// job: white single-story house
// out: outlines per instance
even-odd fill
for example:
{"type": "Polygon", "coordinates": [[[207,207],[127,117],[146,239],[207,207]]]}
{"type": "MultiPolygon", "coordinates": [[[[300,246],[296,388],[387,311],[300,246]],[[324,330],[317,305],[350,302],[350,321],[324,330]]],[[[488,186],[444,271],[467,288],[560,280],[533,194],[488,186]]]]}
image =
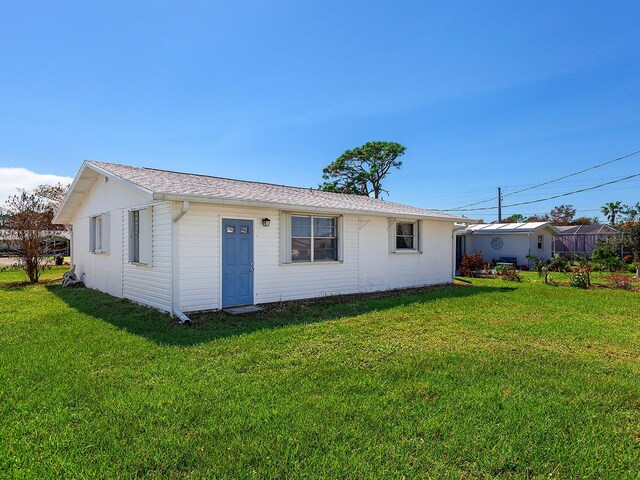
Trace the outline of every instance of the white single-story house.
{"type": "Polygon", "coordinates": [[[84,161],[53,221],[70,226],[72,263],[89,287],[181,316],[185,312],[316,297],[450,283],[454,275],[455,249],[454,224],[465,219],[443,213],[362,196],[331,193],[317,190],[191,174],[93,161],[84,161]]]}
{"type": "Polygon", "coordinates": [[[530,264],[526,256],[535,256],[546,260],[552,258],[552,236],[560,232],[556,227],[547,222],[528,222],[524,223],[507,223],[479,224],[464,226],[456,230],[456,254],[458,267],[463,255],[475,252],[481,252],[486,261],[496,261],[515,262],[518,266],[530,264]]]}

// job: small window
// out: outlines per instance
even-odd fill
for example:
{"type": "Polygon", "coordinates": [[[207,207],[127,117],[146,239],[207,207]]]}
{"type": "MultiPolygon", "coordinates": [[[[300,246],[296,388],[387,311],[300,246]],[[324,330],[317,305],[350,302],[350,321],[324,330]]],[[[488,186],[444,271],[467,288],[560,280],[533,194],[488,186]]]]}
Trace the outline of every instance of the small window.
{"type": "Polygon", "coordinates": [[[291,262],[313,262],[334,261],[338,260],[337,223],[337,217],[308,216],[292,215],[290,235],[291,243],[291,262]]]}
{"type": "Polygon", "coordinates": [[[108,253],[109,235],[109,213],[105,213],[97,216],[90,217],[90,253],[108,253]]]}
{"type": "Polygon", "coordinates": [[[413,222],[396,222],[396,250],[417,250],[417,223],[413,222]]]}
{"type": "Polygon", "coordinates": [[[539,235],[538,238],[538,247],[536,247],[540,250],[543,250],[544,248],[544,237],[543,235],[539,235]]]}
{"type": "Polygon", "coordinates": [[[130,210],[128,216],[128,254],[129,262],[137,264],[150,265],[152,252],[152,207],[148,207],[143,209],[130,210]]]}

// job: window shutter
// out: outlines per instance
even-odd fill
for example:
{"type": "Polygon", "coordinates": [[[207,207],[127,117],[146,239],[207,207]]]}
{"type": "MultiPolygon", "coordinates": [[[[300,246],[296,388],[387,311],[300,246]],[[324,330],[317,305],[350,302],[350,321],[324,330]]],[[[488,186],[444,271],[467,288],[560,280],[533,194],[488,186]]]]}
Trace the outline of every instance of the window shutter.
{"type": "Polygon", "coordinates": [[[416,244],[416,249],[421,253],[423,253],[422,229],[423,222],[422,220],[418,220],[416,223],[416,233],[415,231],[417,246],[416,244]]]}
{"type": "Polygon", "coordinates": [[[153,234],[152,229],[152,223],[153,207],[149,206],[139,211],[139,228],[140,232],[139,245],[139,263],[145,264],[151,266],[152,262],[152,238],[153,234]]]}
{"type": "Polygon", "coordinates": [[[128,256],[128,261],[130,262],[134,261],[134,241],[133,237],[134,233],[134,228],[133,211],[129,210],[127,213],[128,220],[127,223],[127,234],[128,256]]]}
{"type": "Polygon", "coordinates": [[[291,218],[290,214],[284,212],[280,212],[279,218],[280,238],[280,259],[282,263],[291,263],[291,224],[290,220],[291,218]]]}
{"type": "Polygon", "coordinates": [[[95,217],[90,217],[89,219],[90,223],[89,228],[89,251],[91,252],[95,252],[95,236],[96,232],[95,217]]]}
{"type": "Polygon", "coordinates": [[[391,253],[395,253],[396,251],[396,219],[388,219],[388,223],[389,245],[389,252],[391,253]]]}
{"type": "Polygon", "coordinates": [[[344,218],[341,214],[341,216],[337,217],[336,222],[337,249],[338,249],[337,254],[337,260],[342,262],[344,259],[344,218]]]}
{"type": "Polygon", "coordinates": [[[110,249],[110,214],[111,213],[107,212],[102,214],[102,251],[107,254],[109,253],[110,249]]]}

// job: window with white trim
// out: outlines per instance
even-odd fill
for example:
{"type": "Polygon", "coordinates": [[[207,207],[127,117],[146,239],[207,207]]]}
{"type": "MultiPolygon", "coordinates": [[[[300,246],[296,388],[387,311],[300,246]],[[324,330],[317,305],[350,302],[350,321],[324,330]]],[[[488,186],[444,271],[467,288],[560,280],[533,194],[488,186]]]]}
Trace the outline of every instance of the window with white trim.
{"type": "Polygon", "coordinates": [[[103,214],[90,217],[90,253],[108,253],[109,247],[109,213],[103,213],[103,214]]]}
{"type": "Polygon", "coordinates": [[[538,248],[539,250],[543,250],[544,248],[544,235],[539,235],[538,238],[538,248]]]}
{"type": "Polygon", "coordinates": [[[128,259],[130,263],[144,265],[150,265],[152,256],[152,206],[138,209],[133,209],[128,212],[128,259]]]}
{"type": "Polygon", "coordinates": [[[395,247],[396,251],[401,250],[418,250],[418,239],[417,235],[418,229],[418,222],[396,222],[395,243],[395,247]]]}
{"type": "Polygon", "coordinates": [[[294,263],[313,262],[325,262],[338,260],[338,218],[334,217],[307,215],[290,215],[290,226],[288,234],[290,247],[290,261],[294,263]]]}

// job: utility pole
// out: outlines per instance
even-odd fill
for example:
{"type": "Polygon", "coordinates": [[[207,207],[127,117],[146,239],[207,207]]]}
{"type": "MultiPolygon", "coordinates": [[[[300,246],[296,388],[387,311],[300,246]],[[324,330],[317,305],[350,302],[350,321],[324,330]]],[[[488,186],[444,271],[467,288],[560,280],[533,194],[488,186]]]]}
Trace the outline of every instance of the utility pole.
{"type": "Polygon", "coordinates": [[[501,223],[502,221],[502,198],[501,189],[502,188],[498,187],[498,223],[501,223]]]}

